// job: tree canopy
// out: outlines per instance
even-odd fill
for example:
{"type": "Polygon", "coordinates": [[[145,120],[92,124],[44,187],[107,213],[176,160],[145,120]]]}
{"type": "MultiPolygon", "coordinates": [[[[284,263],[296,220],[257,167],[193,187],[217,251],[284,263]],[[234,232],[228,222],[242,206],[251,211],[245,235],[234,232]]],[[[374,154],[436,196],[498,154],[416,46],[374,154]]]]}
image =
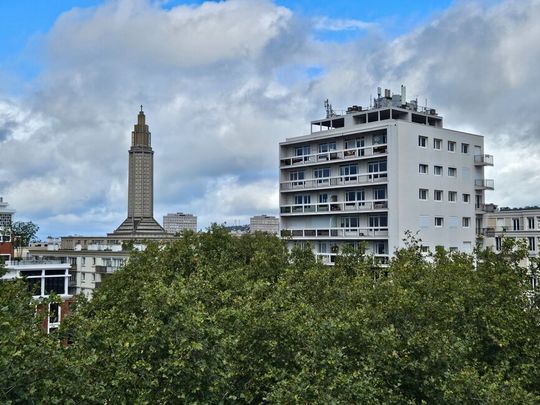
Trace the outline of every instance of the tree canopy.
{"type": "MultiPolygon", "coordinates": [[[[42,372],[57,375],[56,390],[32,381],[7,390],[6,374],[2,375],[2,401],[24,402],[46,400],[67,403],[177,403],[261,403],[538,403],[540,399],[540,313],[531,294],[528,272],[521,264],[527,249],[507,239],[500,253],[479,250],[475,256],[441,251],[425,258],[415,240],[411,240],[408,247],[397,252],[387,268],[373,268],[373,261],[359,251],[347,250],[332,268],[318,263],[309,249],[296,248],[290,253],[279,238],[261,234],[234,237],[218,226],[205,233],[184,233],[180,239],[165,245],[150,244],[144,252],[133,252],[127,265],[104,281],[91,301],[80,300],[73,314],[64,322],[59,337],[38,336],[30,348],[38,360],[51,355],[52,363],[44,362],[42,372]]],[[[0,353],[4,365],[15,352],[14,342],[0,353]]],[[[16,329],[9,319],[6,331],[11,337],[16,329]]],[[[18,367],[31,369],[32,364],[21,363],[18,367]]]]}

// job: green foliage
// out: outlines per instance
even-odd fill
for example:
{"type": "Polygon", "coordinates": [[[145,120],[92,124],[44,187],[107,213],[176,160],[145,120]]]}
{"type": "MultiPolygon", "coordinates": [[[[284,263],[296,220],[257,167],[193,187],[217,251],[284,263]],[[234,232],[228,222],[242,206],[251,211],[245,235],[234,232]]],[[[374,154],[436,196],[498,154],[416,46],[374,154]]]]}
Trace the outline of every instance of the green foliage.
{"type": "MultiPolygon", "coordinates": [[[[62,326],[62,338],[73,343],[66,348],[36,334],[32,356],[50,356],[56,360],[57,392],[53,396],[47,385],[38,385],[30,397],[24,385],[11,389],[11,399],[21,390],[21,402],[39,402],[39,398],[58,398],[77,403],[263,403],[538,403],[540,399],[540,312],[530,299],[527,269],[520,265],[527,252],[523,245],[505,239],[501,253],[477,250],[476,256],[439,251],[426,259],[413,237],[384,271],[374,267],[372,259],[361,250],[345,249],[331,268],[317,262],[309,248],[296,247],[289,253],[281,239],[263,234],[233,236],[217,225],[205,233],[184,233],[180,239],[166,245],[149,245],[145,252],[133,252],[128,265],[105,280],[91,301],[80,300],[77,310],[62,326]]],[[[1,352],[2,367],[7,364],[11,352],[1,352]]],[[[20,367],[33,367],[30,359],[20,367]]],[[[12,335],[15,325],[5,329],[12,335]]]]}

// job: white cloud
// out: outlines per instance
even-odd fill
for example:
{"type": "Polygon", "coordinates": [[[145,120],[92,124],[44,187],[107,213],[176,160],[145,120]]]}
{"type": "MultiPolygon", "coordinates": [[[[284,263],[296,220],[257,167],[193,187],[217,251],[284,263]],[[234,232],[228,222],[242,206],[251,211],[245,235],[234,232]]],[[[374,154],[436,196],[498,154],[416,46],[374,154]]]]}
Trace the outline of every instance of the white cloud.
{"type": "Polygon", "coordinates": [[[540,116],[535,112],[540,96],[534,90],[540,79],[540,50],[538,46],[540,7],[538,0],[507,1],[488,7],[481,3],[459,2],[425,26],[389,42],[373,27],[358,20],[303,19],[265,0],[235,0],[161,9],[158,2],[118,0],[93,8],[72,10],[62,15],[41,41],[43,72],[24,95],[16,98],[0,93],[0,191],[21,216],[41,224],[44,234],[81,232],[102,233],[113,230],[123,218],[127,203],[127,151],[139,104],[144,104],[155,152],[155,189],[156,217],[181,210],[198,215],[202,228],[212,222],[246,220],[255,213],[277,213],[278,142],[309,131],[309,121],[323,114],[322,101],[329,97],[337,110],[353,104],[369,105],[369,94],[379,85],[396,89],[404,82],[411,97],[426,98],[444,116],[446,126],[486,135],[487,152],[495,154],[496,166],[487,173],[497,181],[493,201],[506,205],[525,205],[540,200],[540,191],[534,169],[539,156],[529,147],[537,143],[540,132],[540,116]],[[313,39],[313,31],[362,29],[366,35],[342,44],[313,39]],[[301,73],[312,65],[322,69],[315,79],[301,73]]]}

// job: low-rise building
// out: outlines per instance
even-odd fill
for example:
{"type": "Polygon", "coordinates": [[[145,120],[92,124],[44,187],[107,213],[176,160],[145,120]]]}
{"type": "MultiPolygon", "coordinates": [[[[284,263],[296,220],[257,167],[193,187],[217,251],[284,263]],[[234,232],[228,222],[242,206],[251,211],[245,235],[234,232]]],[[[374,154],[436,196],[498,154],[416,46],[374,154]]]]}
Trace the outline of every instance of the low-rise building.
{"type": "Polygon", "coordinates": [[[3,197],[0,197],[0,263],[11,260],[14,254],[10,231],[12,223],[12,218],[15,212],[15,210],[8,208],[8,202],[3,201],[3,197]]]}
{"type": "Polygon", "coordinates": [[[180,212],[176,213],[169,213],[163,217],[163,225],[166,232],[172,234],[176,234],[188,230],[195,232],[197,231],[197,217],[191,214],[187,214],[180,212]]]}
{"type": "Polygon", "coordinates": [[[44,319],[43,325],[43,329],[49,333],[57,329],[64,318],[68,314],[72,296],[69,292],[70,272],[70,265],[59,260],[23,260],[19,261],[9,261],[5,263],[6,272],[1,278],[3,282],[20,278],[25,279],[36,303],[38,311],[47,311],[47,315],[44,319]],[[61,300],[61,302],[42,303],[41,300],[48,297],[54,292],[61,300]]]}
{"type": "Polygon", "coordinates": [[[271,234],[278,234],[279,230],[279,218],[273,216],[263,215],[257,215],[259,216],[254,216],[250,218],[250,232],[252,233],[259,232],[263,232],[271,234]]]}

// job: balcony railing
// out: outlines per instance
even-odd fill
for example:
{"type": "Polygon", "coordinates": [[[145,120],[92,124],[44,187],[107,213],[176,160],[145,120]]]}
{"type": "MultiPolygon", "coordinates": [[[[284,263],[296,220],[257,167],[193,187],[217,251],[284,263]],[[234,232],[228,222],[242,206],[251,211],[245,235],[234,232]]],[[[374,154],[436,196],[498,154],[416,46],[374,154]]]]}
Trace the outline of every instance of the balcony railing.
{"type": "Polygon", "coordinates": [[[482,228],[480,234],[486,237],[494,237],[495,235],[496,229],[493,227],[488,227],[486,228],[482,228]]]}
{"type": "Polygon", "coordinates": [[[115,272],[118,268],[117,266],[112,266],[96,265],[95,267],[96,273],[103,274],[110,274],[115,272]]]}
{"type": "Polygon", "coordinates": [[[280,232],[282,237],[302,238],[310,239],[317,238],[334,238],[355,239],[368,237],[375,238],[388,238],[388,227],[361,227],[363,228],[338,227],[334,228],[320,228],[298,229],[284,229],[280,232]]]}
{"type": "Polygon", "coordinates": [[[382,183],[387,182],[387,171],[381,172],[357,174],[342,176],[337,176],[321,178],[311,179],[294,180],[282,182],[280,184],[281,191],[315,189],[322,189],[336,187],[363,185],[382,183]]]}
{"type": "Polygon", "coordinates": [[[288,215],[315,213],[323,214],[328,213],[351,212],[357,212],[377,210],[388,208],[388,200],[375,200],[371,201],[355,201],[343,202],[345,201],[313,204],[305,204],[283,205],[280,208],[281,214],[288,215]]]}
{"type": "Polygon", "coordinates": [[[381,145],[376,145],[358,148],[339,150],[335,150],[327,152],[297,156],[287,157],[280,158],[280,167],[284,167],[308,165],[327,162],[374,156],[379,155],[387,154],[387,144],[379,144],[381,145]]]}
{"type": "Polygon", "coordinates": [[[477,166],[493,166],[494,162],[493,155],[486,154],[482,154],[480,155],[475,155],[474,158],[474,164],[477,166]]]}
{"type": "MultiPolygon", "coordinates": [[[[335,253],[316,253],[316,258],[326,265],[335,265],[336,259],[339,254],[335,253]]],[[[389,262],[389,254],[374,254],[373,257],[373,264],[383,265],[387,265],[389,262]]],[[[367,252],[365,253],[368,255],[371,253],[367,252]]]]}
{"type": "Polygon", "coordinates": [[[475,182],[475,188],[478,190],[494,190],[494,180],[490,179],[476,179],[475,182]]]}

